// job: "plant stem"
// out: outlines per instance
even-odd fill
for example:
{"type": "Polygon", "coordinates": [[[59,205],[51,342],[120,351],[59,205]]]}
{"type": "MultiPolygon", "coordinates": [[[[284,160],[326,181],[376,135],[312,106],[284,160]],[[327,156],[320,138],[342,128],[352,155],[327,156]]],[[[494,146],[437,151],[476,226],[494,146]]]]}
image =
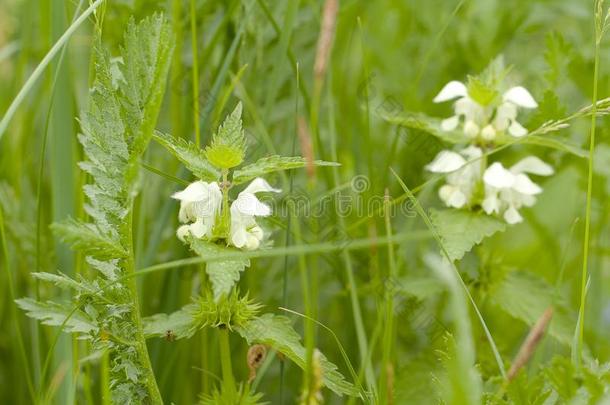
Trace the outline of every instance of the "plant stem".
{"type": "Polygon", "coordinates": [[[232,370],[231,357],[229,338],[229,333],[226,327],[219,330],[219,342],[221,359],[221,363],[223,378],[223,383],[224,387],[228,392],[232,393],[236,393],[235,383],[232,370]]]}
{"type": "Polygon", "coordinates": [[[199,76],[198,65],[197,40],[197,32],[196,17],[195,0],[190,0],[190,16],[191,38],[192,55],[193,60],[192,73],[193,109],[193,119],[195,134],[195,144],[200,147],[200,134],[199,111],[199,85],[198,80],[199,76]]]}
{"type": "MultiPolygon", "coordinates": [[[[132,304],[132,318],[135,328],[136,349],[141,363],[145,370],[146,385],[152,404],[164,404],[155,378],[154,373],[147,349],[140,312],[136,277],[129,277],[127,284],[131,294],[132,304]]],[[[130,276],[135,273],[135,263],[133,245],[133,200],[130,207],[126,223],[126,236],[125,240],[130,254],[125,263],[125,275],[130,276]]]]}
{"type": "Polygon", "coordinates": [[[587,191],[586,202],[585,224],[583,254],[582,274],[581,285],[581,295],[578,320],[578,335],[576,351],[576,356],[572,355],[576,360],[576,364],[580,364],[582,360],[582,353],[584,337],[584,323],[586,300],[586,288],[588,276],[588,260],[590,236],[590,230],[591,208],[593,185],[593,168],[596,127],[597,109],[597,88],[599,65],[599,59],[601,34],[602,33],[596,20],[594,68],[593,83],[593,95],[591,121],[591,130],[589,150],[587,191]]]}

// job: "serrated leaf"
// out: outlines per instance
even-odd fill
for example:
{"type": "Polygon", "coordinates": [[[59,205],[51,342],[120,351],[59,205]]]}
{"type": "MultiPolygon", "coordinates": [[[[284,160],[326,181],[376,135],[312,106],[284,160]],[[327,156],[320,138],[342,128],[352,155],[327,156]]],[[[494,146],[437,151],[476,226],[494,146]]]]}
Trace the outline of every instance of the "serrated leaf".
{"type": "MultiPolygon", "coordinates": [[[[249,259],[237,259],[233,260],[211,261],[206,263],[206,271],[212,284],[214,299],[217,300],[223,295],[228,295],[234,286],[239,280],[242,272],[250,265],[249,259]]],[[[190,238],[190,244],[191,248],[195,253],[204,258],[209,258],[230,252],[238,252],[238,250],[226,247],[222,247],[218,245],[195,238],[190,238]]]]}
{"type": "Polygon", "coordinates": [[[245,154],[246,147],[245,140],[245,134],[242,125],[242,105],[240,101],[232,113],[228,115],[213,137],[211,145],[205,149],[205,154],[209,161],[218,168],[227,169],[240,165],[243,161],[245,154]]]}
{"type": "MultiPolygon", "coordinates": [[[[250,345],[258,343],[267,345],[277,350],[285,355],[303,369],[305,368],[305,361],[306,351],[300,342],[301,338],[293,328],[289,318],[272,314],[265,314],[248,322],[244,326],[235,327],[235,329],[250,345]]],[[[358,391],[352,384],[348,382],[338,370],[336,365],[327,360],[326,356],[320,355],[320,364],[323,370],[322,377],[324,385],[330,389],[338,395],[347,395],[354,396],[358,395],[358,391]]]]}
{"type": "Polygon", "coordinates": [[[387,122],[393,124],[403,127],[423,132],[434,136],[444,141],[452,144],[467,143],[469,140],[462,131],[455,130],[451,131],[445,131],[441,129],[441,119],[431,117],[421,113],[387,113],[382,109],[378,109],[382,111],[377,111],[378,116],[387,122]]]}
{"type": "Polygon", "coordinates": [[[154,129],[165,90],[165,84],[170,65],[173,48],[173,34],[170,26],[161,14],[156,14],[136,24],[131,18],[126,31],[124,41],[124,45],[121,50],[124,63],[122,71],[125,80],[120,82],[120,88],[123,96],[121,99],[129,136],[130,150],[133,158],[139,158],[147,146],[154,129]]]}
{"type": "Polygon", "coordinates": [[[189,338],[193,336],[200,326],[199,321],[194,315],[197,305],[195,304],[188,304],[179,310],[169,314],[156,314],[149,317],[143,318],[144,330],[145,337],[164,337],[171,333],[171,336],[177,339],[185,338],[189,338]]]}
{"type": "Polygon", "coordinates": [[[78,292],[90,292],[94,291],[88,283],[75,280],[62,273],[55,274],[46,272],[34,272],[36,273],[31,273],[34,278],[44,281],[52,283],[57,286],[64,289],[70,289],[74,290],[78,292]]]}
{"type": "Polygon", "coordinates": [[[94,321],[85,312],[78,310],[74,311],[70,306],[63,305],[53,302],[42,302],[29,298],[23,298],[16,300],[17,305],[30,317],[41,321],[43,324],[51,326],[61,326],[63,331],[71,333],[78,333],[87,334],[98,329],[94,321]]]}
{"type": "Polygon", "coordinates": [[[103,235],[100,229],[93,224],[85,223],[73,219],[69,219],[65,221],[53,224],[52,229],[60,238],[63,242],[68,244],[74,249],[100,259],[122,258],[127,256],[127,252],[122,247],[119,242],[103,235]]]}
{"type": "MultiPolygon", "coordinates": [[[[307,163],[306,159],[302,157],[285,157],[276,155],[265,157],[260,159],[253,164],[247,165],[240,169],[236,170],[233,175],[233,184],[237,185],[272,172],[292,169],[306,167],[307,163]]],[[[313,161],[314,166],[339,166],[339,164],[334,162],[320,161],[313,161]]]]}
{"type": "Polygon", "coordinates": [[[220,171],[210,164],[205,156],[204,151],[191,142],[180,138],[175,138],[169,135],[156,131],[154,135],[154,139],[163,146],[179,160],[184,164],[187,169],[200,179],[209,182],[218,180],[221,174],[220,171]]]}
{"type": "Polygon", "coordinates": [[[574,321],[570,319],[565,303],[554,299],[555,289],[545,281],[531,273],[519,272],[512,272],[496,283],[490,294],[492,302],[501,308],[510,315],[532,326],[549,306],[553,306],[555,310],[548,330],[551,335],[561,342],[567,345],[571,343],[574,321]]]}
{"type": "Polygon", "coordinates": [[[506,223],[496,218],[487,215],[475,213],[463,210],[446,209],[448,210],[431,210],[430,214],[430,218],[440,237],[452,261],[459,260],[477,244],[481,243],[484,238],[490,236],[499,231],[504,231],[506,227],[506,223]]]}

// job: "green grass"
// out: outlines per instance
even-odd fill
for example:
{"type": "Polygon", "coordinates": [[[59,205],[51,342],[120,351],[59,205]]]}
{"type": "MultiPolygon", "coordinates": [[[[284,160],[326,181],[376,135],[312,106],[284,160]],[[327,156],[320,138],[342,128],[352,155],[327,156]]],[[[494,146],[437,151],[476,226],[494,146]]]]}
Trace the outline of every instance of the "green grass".
{"type": "MultiPolygon", "coordinates": [[[[309,157],[309,141],[314,159],[338,162],[341,166],[297,169],[263,176],[283,193],[263,197],[275,210],[271,217],[259,220],[272,243],[255,251],[227,250],[201,258],[176,238],[179,204],[169,197],[196,178],[165,149],[153,141],[138,161],[140,190],[126,221],[133,253],[129,273],[115,281],[129,285],[141,317],[176,311],[213,286],[205,266],[241,260],[251,261],[238,282],[239,291],[265,306],[261,311],[285,316],[303,339],[302,369],[270,347],[251,387],[270,404],[291,404],[306,396],[313,405],[320,392],[327,404],[359,403],[400,404],[451,403],[531,404],[548,393],[560,403],[572,403],[580,395],[588,396],[588,403],[601,404],[610,399],[609,346],[610,180],[609,65],[606,16],[610,3],[573,0],[340,1],[325,70],[314,72],[326,1],[231,0],[226,2],[166,0],[72,2],[8,0],[0,3],[0,310],[0,404],[110,404],[112,357],[93,352],[93,344],[28,318],[14,300],[25,297],[69,303],[71,318],[87,306],[67,292],[33,277],[32,272],[51,272],[92,280],[97,276],[81,252],[72,251],[49,227],[69,217],[87,221],[82,186],[91,180],[76,164],[85,158],[77,136],[81,132],[80,113],[87,108],[95,63],[91,51],[97,34],[112,56],[118,56],[126,23],[163,11],[173,32],[174,53],[156,129],[205,148],[228,113],[241,101],[247,146],[246,164],[270,155],[309,157]],[[498,160],[509,166],[531,154],[553,166],[553,176],[531,178],[544,189],[534,206],[521,208],[524,222],[489,235],[449,266],[441,259],[453,257],[456,242],[433,214],[445,208],[437,192],[448,176],[424,170],[441,149],[462,149],[434,133],[425,119],[408,120],[413,112],[444,119],[452,113],[450,103],[436,104],[431,101],[445,83],[480,73],[500,54],[510,67],[509,84],[526,86],[539,104],[537,110],[520,110],[519,121],[531,131],[527,136],[492,145],[479,160],[482,167],[498,160]],[[505,376],[529,331],[548,305],[555,309],[550,326],[521,373],[511,382],[505,376]],[[319,349],[360,394],[350,398],[320,387],[319,362],[315,349],[319,349]]],[[[220,386],[236,396],[249,374],[246,356],[248,345],[235,330],[205,328],[189,339],[146,338],[151,371],[147,384],[159,403],[193,404],[220,386]]],[[[476,219],[463,233],[478,233],[476,219]]],[[[102,296],[113,286],[99,286],[102,296]]],[[[233,199],[242,188],[231,189],[233,199]]]]}

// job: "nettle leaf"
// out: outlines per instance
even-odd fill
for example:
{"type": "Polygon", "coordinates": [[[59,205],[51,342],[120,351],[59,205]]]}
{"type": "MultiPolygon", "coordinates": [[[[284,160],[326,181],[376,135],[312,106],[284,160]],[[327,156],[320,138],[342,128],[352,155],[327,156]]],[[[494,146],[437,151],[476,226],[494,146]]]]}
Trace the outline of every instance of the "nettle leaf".
{"type": "Polygon", "coordinates": [[[46,302],[42,302],[29,298],[23,298],[15,301],[20,308],[25,311],[29,317],[39,320],[45,325],[54,326],[60,326],[64,332],[73,333],[87,334],[91,332],[97,332],[98,328],[95,321],[84,312],[79,310],[75,310],[69,305],[63,305],[50,301],[46,302]]]}
{"type": "Polygon", "coordinates": [[[456,130],[450,131],[445,131],[441,129],[441,119],[428,116],[422,113],[387,113],[383,111],[377,111],[378,116],[387,122],[395,125],[424,132],[434,136],[445,142],[453,144],[466,143],[470,141],[464,134],[463,131],[456,130]]]}
{"type": "Polygon", "coordinates": [[[63,289],[70,289],[79,292],[86,293],[90,293],[95,292],[96,289],[89,283],[85,281],[77,281],[62,273],[55,274],[46,272],[38,272],[30,274],[35,278],[44,281],[52,283],[57,286],[63,289]]]}
{"type": "Polygon", "coordinates": [[[154,139],[163,146],[179,160],[184,164],[187,169],[200,179],[209,182],[218,180],[221,174],[219,170],[212,166],[207,159],[203,150],[199,148],[193,143],[180,138],[175,138],[170,135],[155,131],[154,139]]]}
{"type": "Polygon", "coordinates": [[[223,123],[218,130],[213,136],[211,144],[205,150],[205,154],[209,161],[215,166],[222,169],[228,169],[239,165],[243,162],[246,148],[245,135],[242,125],[242,106],[240,101],[231,114],[226,117],[223,123]]]}
{"type": "Polygon", "coordinates": [[[120,81],[121,98],[132,156],[139,157],[147,146],[154,129],[165,90],[165,84],[170,65],[173,48],[172,32],[163,15],[155,14],[137,25],[132,17],[125,32],[124,45],[121,49],[122,58],[124,62],[122,69],[124,80],[120,81]]]}
{"type": "Polygon", "coordinates": [[[188,304],[179,310],[169,314],[157,314],[143,319],[144,327],[144,334],[148,337],[165,337],[170,336],[177,339],[192,337],[199,328],[201,322],[195,315],[198,308],[198,304],[188,304]]]}
{"type": "MultiPolygon", "coordinates": [[[[285,170],[306,167],[308,162],[304,157],[284,157],[276,155],[265,157],[260,159],[253,164],[247,165],[240,169],[236,170],[233,175],[233,185],[241,184],[269,173],[285,170]]],[[[318,161],[320,160],[311,162],[317,166],[340,166],[340,164],[334,162],[318,161]]]]}
{"type": "MultiPolygon", "coordinates": [[[[212,284],[214,299],[218,300],[221,296],[229,294],[234,286],[239,280],[242,272],[251,265],[249,259],[235,259],[229,260],[210,261],[206,263],[206,271],[212,284]]],[[[213,243],[194,238],[190,238],[190,248],[197,254],[203,258],[210,258],[232,252],[239,252],[239,250],[227,247],[223,247],[213,243]]]]}
{"type": "Polygon", "coordinates": [[[430,214],[430,218],[440,237],[451,261],[459,260],[477,244],[480,244],[485,237],[488,237],[499,231],[504,231],[506,227],[506,223],[494,217],[483,214],[475,213],[463,210],[446,209],[448,210],[431,210],[430,214]]]}
{"type": "Polygon", "coordinates": [[[565,302],[559,301],[554,297],[555,289],[544,280],[533,274],[524,272],[510,272],[504,278],[496,283],[490,293],[492,302],[510,315],[525,322],[529,326],[534,325],[539,318],[549,306],[554,306],[553,318],[549,327],[549,334],[561,342],[567,345],[571,344],[574,321],[570,315],[565,302]]]}
{"type": "MultiPolygon", "coordinates": [[[[248,322],[242,326],[235,327],[235,329],[250,345],[258,343],[267,345],[277,350],[289,358],[301,368],[305,370],[305,362],[306,350],[300,342],[301,338],[293,328],[289,318],[272,314],[265,314],[248,322]]],[[[340,396],[345,395],[355,396],[358,395],[358,390],[350,382],[346,381],[343,375],[338,371],[337,366],[327,360],[325,356],[320,354],[320,363],[323,371],[322,376],[324,385],[340,396]]]]}
{"type": "Polygon", "coordinates": [[[103,235],[101,230],[95,224],[85,223],[73,219],[69,219],[62,222],[52,224],[53,231],[58,235],[63,242],[68,244],[74,249],[99,259],[122,258],[127,256],[127,253],[121,245],[119,241],[103,235]]]}

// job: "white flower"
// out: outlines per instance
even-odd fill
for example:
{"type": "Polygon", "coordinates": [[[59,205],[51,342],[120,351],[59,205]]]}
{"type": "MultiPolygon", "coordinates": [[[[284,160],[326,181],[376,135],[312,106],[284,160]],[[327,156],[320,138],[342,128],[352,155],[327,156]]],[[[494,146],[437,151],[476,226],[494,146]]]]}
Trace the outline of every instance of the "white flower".
{"type": "Polygon", "coordinates": [[[188,185],[184,190],[174,193],[171,197],[181,201],[179,216],[180,222],[189,224],[181,226],[177,231],[178,238],[182,240],[189,233],[198,238],[211,235],[215,220],[222,203],[222,195],[218,183],[214,182],[209,183],[202,181],[197,181],[188,185]]]}
{"type": "Polygon", "coordinates": [[[480,166],[476,163],[469,163],[482,156],[482,150],[476,147],[471,146],[457,153],[445,150],[440,152],[431,163],[426,166],[426,169],[434,173],[448,173],[446,177],[446,184],[439,189],[439,197],[448,207],[461,208],[469,203],[477,183],[480,180],[481,174],[480,166]]]}
{"type": "Polygon", "coordinates": [[[523,159],[507,170],[501,163],[497,162],[493,163],[484,173],[483,178],[486,188],[486,196],[482,204],[484,211],[488,214],[503,212],[503,217],[509,224],[513,224],[521,222],[522,218],[518,211],[523,206],[529,207],[534,205],[536,201],[536,195],[542,192],[542,189],[529,178],[525,173],[546,176],[553,174],[553,170],[550,166],[534,156],[530,156],[523,159]]]}
{"type": "Polygon", "coordinates": [[[263,238],[263,231],[257,224],[255,220],[255,216],[269,216],[271,213],[271,208],[259,200],[255,194],[259,192],[274,192],[279,193],[281,190],[273,188],[262,178],[256,178],[240,193],[237,198],[231,205],[230,211],[231,213],[230,242],[237,248],[244,248],[250,250],[258,248],[263,238]]]}
{"type": "Polygon", "coordinates": [[[469,97],[466,85],[458,81],[451,81],[445,85],[433,101],[437,103],[448,101],[456,99],[454,106],[454,116],[446,119],[441,122],[441,129],[444,131],[451,131],[457,128],[462,117],[464,121],[464,133],[471,138],[475,138],[479,133],[482,127],[486,124],[490,117],[490,109],[482,106],[469,97]]]}
{"type": "Polygon", "coordinates": [[[515,137],[521,137],[527,135],[527,130],[516,120],[519,107],[530,109],[536,108],[538,105],[527,89],[520,86],[511,88],[503,94],[503,103],[496,109],[496,113],[493,122],[494,127],[499,131],[503,131],[507,130],[509,134],[515,137]]]}

